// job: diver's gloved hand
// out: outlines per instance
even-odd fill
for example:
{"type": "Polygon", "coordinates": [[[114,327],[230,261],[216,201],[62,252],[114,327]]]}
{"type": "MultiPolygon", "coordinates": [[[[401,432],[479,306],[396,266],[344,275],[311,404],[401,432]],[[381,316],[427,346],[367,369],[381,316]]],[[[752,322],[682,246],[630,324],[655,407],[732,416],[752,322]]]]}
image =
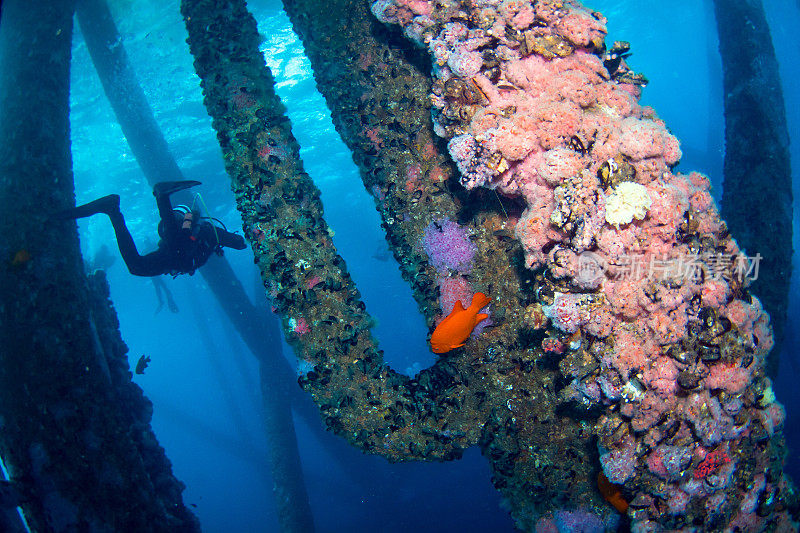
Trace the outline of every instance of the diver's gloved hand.
{"type": "Polygon", "coordinates": [[[246,248],[246,243],[244,239],[241,235],[236,234],[225,231],[222,231],[220,237],[220,243],[223,247],[227,247],[232,248],[237,250],[241,250],[246,248]]]}

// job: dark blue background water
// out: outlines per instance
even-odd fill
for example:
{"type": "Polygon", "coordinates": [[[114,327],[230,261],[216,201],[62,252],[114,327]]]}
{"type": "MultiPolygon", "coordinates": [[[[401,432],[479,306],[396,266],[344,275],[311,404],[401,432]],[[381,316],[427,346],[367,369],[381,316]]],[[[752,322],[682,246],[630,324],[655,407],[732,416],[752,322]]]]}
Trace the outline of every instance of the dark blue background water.
{"type": "MultiPolygon", "coordinates": [[[[155,405],[153,426],[173,465],[176,475],[186,483],[185,502],[193,504],[206,532],[277,531],[264,433],[259,413],[260,395],[255,362],[215,303],[200,276],[165,279],[181,311],[175,315],[165,308],[156,314],[157,300],[150,280],[130,276],[119,258],[109,270],[111,289],[132,365],[144,353],[153,359],[145,375],[134,378],[155,405]]],[[[376,333],[390,365],[410,374],[434,361],[425,342],[427,330],[394,262],[375,259],[387,251],[373,206],[315,88],[310,67],[278,3],[265,0],[249,2],[265,38],[262,48],[278,82],[278,91],[289,111],[307,170],[322,191],[327,219],[336,233],[334,239],[362,293],[369,312],[379,321],[376,333]]],[[[476,448],[469,451],[461,461],[443,464],[394,464],[359,453],[328,433],[321,440],[300,420],[297,429],[306,481],[318,531],[511,531],[513,527],[498,493],[491,487],[489,467],[476,448]]],[[[609,40],[630,40],[634,54],[629,63],[651,79],[642,101],[654,107],[683,145],[682,171],[699,170],[710,175],[719,199],[723,152],[722,86],[715,25],[709,1],[653,2],[598,0],[587,4],[609,17],[609,40]]],[[[177,3],[152,0],[112,0],[111,6],[123,37],[123,43],[173,153],[186,177],[204,182],[200,190],[212,213],[233,229],[240,228],[218,147],[191,62],[177,3]]],[[[114,191],[122,194],[122,208],[141,251],[155,245],[156,210],[150,190],[133,157],[107,103],[79,32],[73,46],[72,129],[74,169],[79,203],[114,191]]],[[[800,50],[794,38],[800,19],[795,0],[765,1],[781,68],[790,134],[798,130],[800,95],[792,88],[800,78],[800,50]]],[[[789,411],[785,431],[800,446],[797,417],[800,398],[792,385],[799,362],[792,335],[788,337],[775,390],[789,411]]],[[[105,242],[117,256],[110,225],[105,216],[81,221],[83,254],[90,261],[105,242]]],[[[249,250],[226,254],[256,302],[264,302],[249,250]]],[[[797,301],[792,301],[788,330],[800,316],[797,301]]],[[[790,457],[790,469],[798,473],[798,460],[790,457]]],[[[793,162],[798,161],[798,144],[792,144],[793,162]]],[[[290,349],[283,346],[291,365],[296,365],[290,349]]]]}

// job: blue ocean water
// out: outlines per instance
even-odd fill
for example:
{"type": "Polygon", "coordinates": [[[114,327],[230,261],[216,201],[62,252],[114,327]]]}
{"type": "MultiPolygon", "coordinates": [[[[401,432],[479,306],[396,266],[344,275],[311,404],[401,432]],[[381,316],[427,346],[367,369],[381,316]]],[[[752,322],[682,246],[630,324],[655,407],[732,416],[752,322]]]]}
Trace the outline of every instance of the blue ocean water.
{"type": "MultiPolygon", "coordinates": [[[[257,366],[198,275],[164,278],[180,310],[160,309],[151,280],[130,276],[119,257],[107,272],[132,366],[143,353],[153,359],[145,374],[134,377],[154,404],[153,427],[178,476],[187,486],[184,496],[208,532],[278,530],[260,406],[257,366]]],[[[412,374],[435,361],[425,342],[427,330],[397,266],[389,259],[376,211],[314,85],[311,69],[278,1],[249,1],[264,39],[261,47],[277,81],[277,90],[288,110],[307,171],[321,190],[327,221],[335,232],[334,241],[378,324],[375,332],[392,368],[412,374]]],[[[513,531],[513,526],[498,492],[491,485],[488,464],[474,448],[460,461],[441,464],[389,464],[383,459],[363,455],[329,433],[321,438],[300,419],[297,428],[304,473],[318,531],[513,531]]],[[[689,0],[656,3],[599,0],[586,3],[609,17],[609,40],[630,40],[634,54],[628,63],[651,79],[642,101],[654,108],[681,141],[684,155],[680,170],[696,169],[709,174],[719,199],[724,151],[721,73],[714,20],[709,1],[689,0]]],[[[110,2],[127,53],[173,154],[187,179],[203,181],[200,190],[213,215],[233,229],[241,228],[216,138],[203,104],[177,3],[152,0],[115,0],[110,2]]],[[[151,192],[109,107],[80,33],[76,31],[73,53],[71,109],[74,173],[79,204],[114,191],[122,196],[122,209],[141,252],[155,246],[157,213],[151,192]]],[[[790,133],[800,131],[800,95],[791,89],[800,76],[800,52],[791,34],[800,22],[798,4],[792,0],[765,1],[780,65],[790,133]]],[[[797,347],[786,341],[775,391],[789,412],[785,430],[795,451],[800,444],[797,416],[800,398],[791,383],[800,364],[797,347]]],[[[83,255],[91,262],[105,243],[117,256],[113,233],[105,216],[80,220],[83,255]]],[[[225,253],[255,302],[266,305],[249,250],[225,253]]],[[[789,325],[800,316],[797,300],[791,302],[789,325]]],[[[800,475],[796,454],[788,459],[790,471],[800,475]]],[[[793,162],[799,161],[798,143],[791,144],[793,162]]],[[[290,348],[283,346],[286,357],[295,364],[290,348]]]]}

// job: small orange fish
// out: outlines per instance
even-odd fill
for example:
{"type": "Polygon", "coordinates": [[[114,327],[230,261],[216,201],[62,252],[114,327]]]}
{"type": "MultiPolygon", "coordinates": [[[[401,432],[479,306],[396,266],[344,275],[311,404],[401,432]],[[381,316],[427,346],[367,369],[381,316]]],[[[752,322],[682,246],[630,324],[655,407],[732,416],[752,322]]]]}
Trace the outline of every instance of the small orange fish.
{"type": "Polygon", "coordinates": [[[597,484],[600,492],[603,496],[619,513],[624,514],[626,513],[629,505],[622,495],[621,486],[610,482],[601,470],[598,474],[597,484]]]}
{"type": "Polygon", "coordinates": [[[432,334],[430,341],[433,352],[438,354],[445,353],[455,348],[463,346],[478,323],[488,318],[488,314],[479,314],[479,310],[489,304],[491,300],[481,292],[474,294],[469,308],[465,309],[460,300],[456,302],[452,312],[440,322],[432,334]]]}
{"type": "Polygon", "coordinates": [[[16,252],[11,262],[12,266],[20,266],[26,263],[31,260],[31,255],[29,251],[25,249],[21,249],[16,252]]]}

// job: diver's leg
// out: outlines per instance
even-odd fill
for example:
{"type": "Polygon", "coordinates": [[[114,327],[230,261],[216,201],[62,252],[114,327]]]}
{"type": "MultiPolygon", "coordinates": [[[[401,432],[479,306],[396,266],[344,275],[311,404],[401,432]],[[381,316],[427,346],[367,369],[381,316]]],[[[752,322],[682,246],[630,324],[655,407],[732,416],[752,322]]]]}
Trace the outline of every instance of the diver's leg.
{"type": "Polygon", "coordinates": [[[153,284],[156,294],[158,300],[158,304],[154,314],[158,314],[163,307],[164,303],[164,299],[162,289],[163,281],[160,277],[156,276],[150,278],[153,284]]]}
{"type": "Polygon", "coordinates": [[[161,222],[166,225],[175,226],[175,217],[169,195],[160,195],[155,195],[155,196],[161,222]]]}
{"type": "Polygon", "coordinates": [[[120,197],[114,193],[82,205],[56,213],[54,218],[65,219],[74,219],[87,217],[99,213],[107,214],[114,229],[118,247],[128,269],[132,274],[142,276],[151,276],[160,275],[168,271],[166,257],[160,250],[144,256],[139,255],[135,244],[125,222],[119,207],[120,197]]]}
{"type": "Polygon", "coordinates": [[[166,273],[164,263],[160,249],[144,256],[140,255],[129,231],[125,223],[124,218],[121,212],[118,209],[116,212],[108,214],[114,228],[117,242],[120,252],[130,273],[139,276],[154,276],[166,273]]]}
{"type": "Polygon", "coordinates": [[[136,271],[131,270],[132,274],[141,276],[150,277],[166,274],[171,270],[168,256],[161,247],[156,250],[141,257],[136,265],[136,271]]]}
{"type": "Polygon", "coordinates": [[[179,223],[176,219],[176,214],[173,210],[171,202],[168,194],[156,194],[156,188],[154,188],[154,193],[158,208],[160,220],[158,227],[158,233],[168,248],[173,249],[175,246],[179,223]]]}
{"type": "Polygon", "coordinates": [[[120,197],[116,194],[111,194],[74,208],[69,209],[57,212],[54,217],[60,219],[73,219],[84,218],[95,214],[102,213],[110,215],[115,212],[119,212],[120,197]]]}

